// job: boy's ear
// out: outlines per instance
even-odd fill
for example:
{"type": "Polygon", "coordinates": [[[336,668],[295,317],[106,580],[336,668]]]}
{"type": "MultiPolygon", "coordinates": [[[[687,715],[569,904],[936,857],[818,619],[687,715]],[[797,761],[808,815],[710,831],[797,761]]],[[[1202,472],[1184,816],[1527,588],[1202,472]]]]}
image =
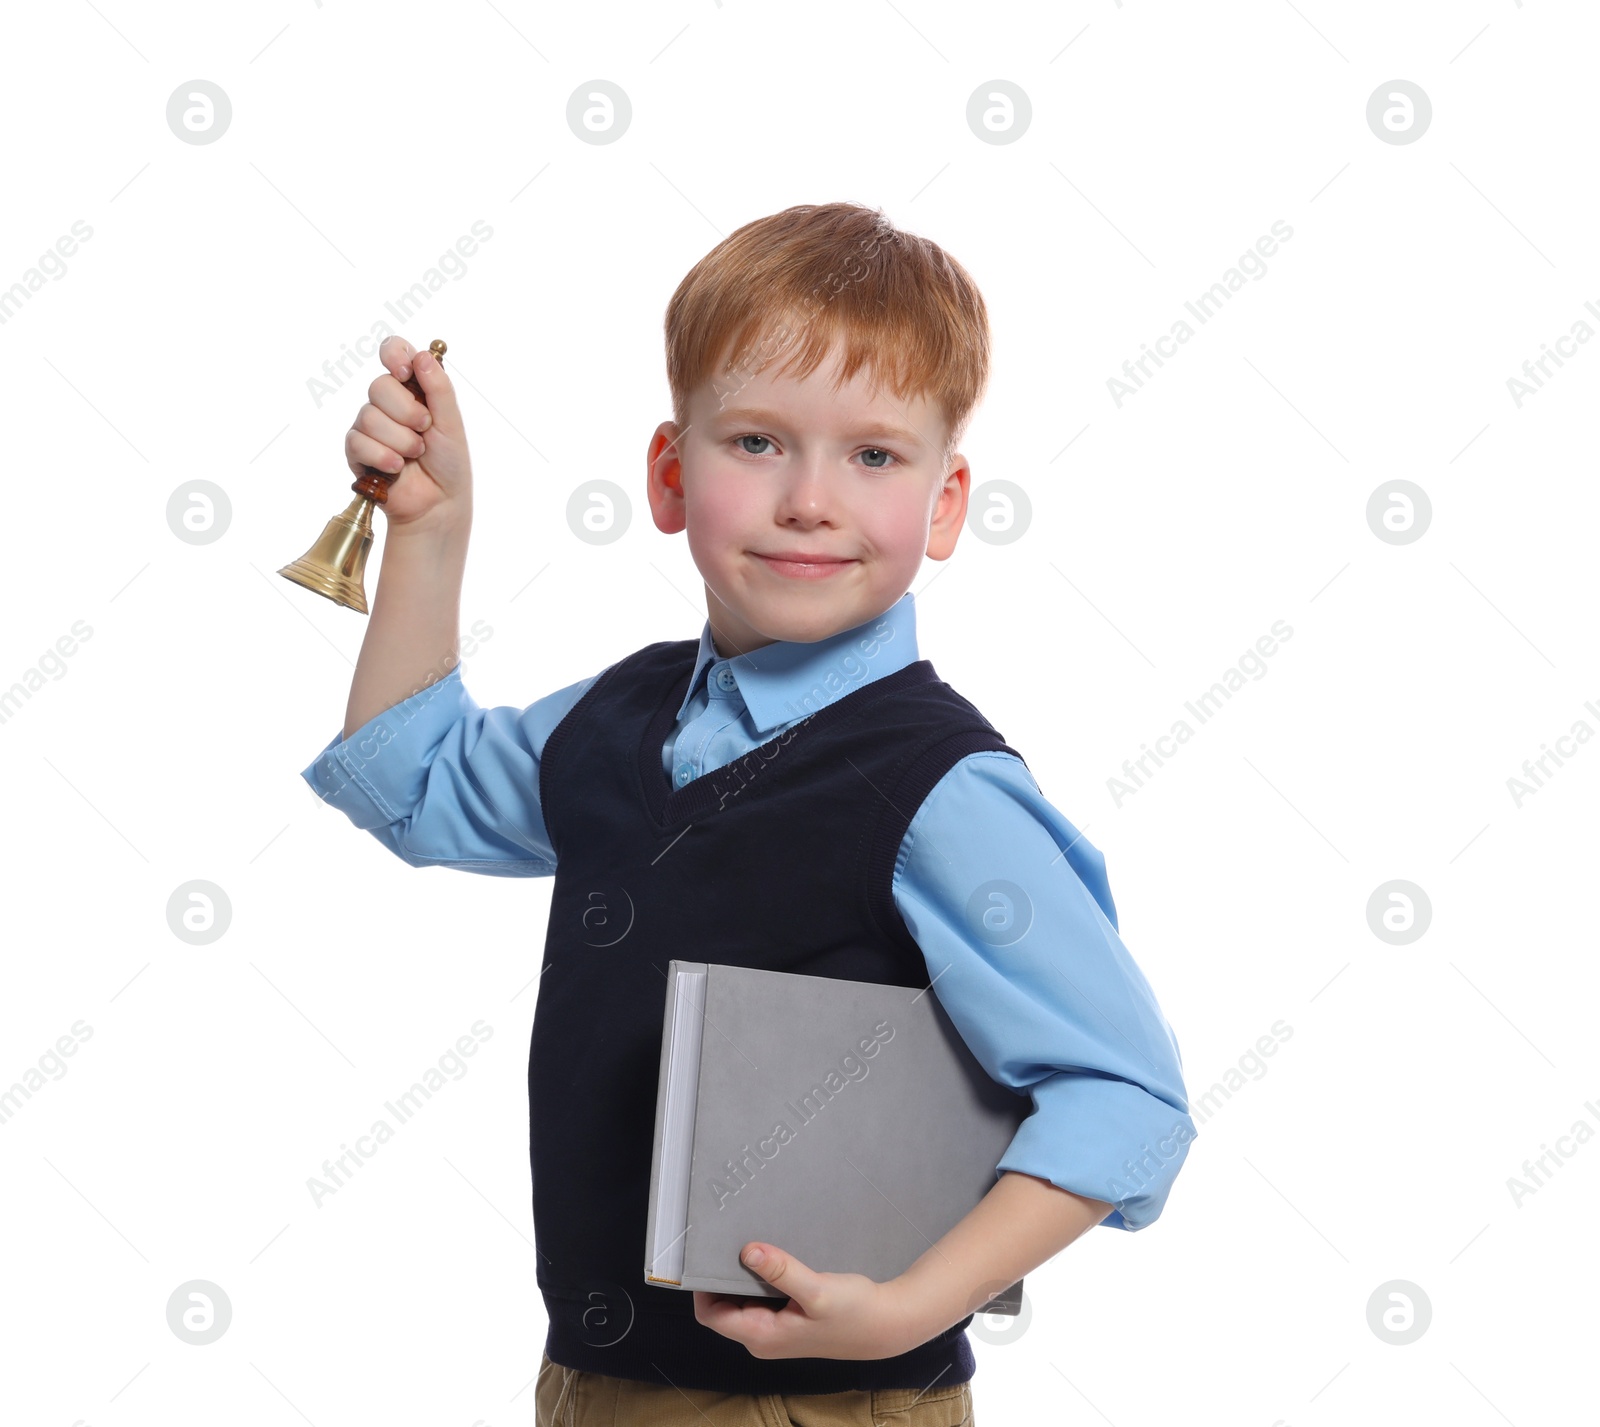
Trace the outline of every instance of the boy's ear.
{"type": "Polygon", "coordinates": [[[677,423],[666,421],[660,424],[652,435],[647,450],[647,493],[655,524],[664,533],[677,533],[687,528],[682,485],[682,464],[676,443],[681,433],[677,423]]]}
{"type": "Polygon", "coordinates": [[[965,520],[970,486],[970,466],[963,453],[955,452],[951,457],[932,517],[926,554],[930,559],[945,560],[952,554],[965,520]]]}

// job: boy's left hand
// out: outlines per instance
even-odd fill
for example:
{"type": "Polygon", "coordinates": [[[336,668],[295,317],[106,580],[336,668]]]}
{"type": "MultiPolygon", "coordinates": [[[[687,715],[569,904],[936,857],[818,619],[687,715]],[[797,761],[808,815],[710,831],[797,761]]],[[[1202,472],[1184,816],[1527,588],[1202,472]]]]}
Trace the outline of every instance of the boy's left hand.
{"type": "Polygon", "coordinates": [[[752,1355],[761,1359],[812,1357],[863,1360],[899,1356],[932,1335],[920,1334],[893,1282],[880,1283],[860,1274],[814,1271],[789,1254],[766,1242],[746,1244],[740,1261],[790,1298],[781,1310],[771,1309],[766,1299],[694,1290],[694,1312],[698,1322],[743,1344],[752,1355]],[[750,1263],[749,1254],[756,1248],[763,1252],[761,1263],[750,1263]]]}

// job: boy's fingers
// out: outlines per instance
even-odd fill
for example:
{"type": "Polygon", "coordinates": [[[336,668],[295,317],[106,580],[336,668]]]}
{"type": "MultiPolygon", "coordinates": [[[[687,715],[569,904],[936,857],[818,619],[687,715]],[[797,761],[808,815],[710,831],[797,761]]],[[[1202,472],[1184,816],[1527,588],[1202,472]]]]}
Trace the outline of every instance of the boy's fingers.
{"type": "Polygon", "coordinates": [[[345,447],[347,463],[355,474],[360,475],[371,469],[376,469],[391,475],[396,475],[403,469],[404,459],[393,449],[358,429],[353,428],[345,433],[345,447]]]}
{"type": "Polygon", "coordinates": [[[386,372],[373,380],[369,388],[369,403],[393,420],[416,431],[426,431],[431,427],[432,419],[426,403],[413,393],[410,388],[391,373],[386,372]]]}
{"type": "MultiPolygon", "coordinates": [[[[379,405],[369,404],[359,412],[352,429],[368,436],[407,459],[418,459],[426,451],[425,439],[414,427],[392,417],[379,405]]],[[[423,410],[422,406],[407,391],[399,393],[409,409],[423,410]]]]}
{"type": "Polygon", "coordinates": [[[402,337],[392,334],[380,344],[378,355],[386,367],[401,381],[409,379],[412,374],[411,368],[416,350],[402,337]]]}
{"type": "Polygon", "coordinates": [[[432,416],[432,427],[444,433],[455,435],[461,434],[462,424],[453,386],[442,365],[427,351],[416,352],[412,364],[415,376],[425,395],[428,408],[432,416]]]}

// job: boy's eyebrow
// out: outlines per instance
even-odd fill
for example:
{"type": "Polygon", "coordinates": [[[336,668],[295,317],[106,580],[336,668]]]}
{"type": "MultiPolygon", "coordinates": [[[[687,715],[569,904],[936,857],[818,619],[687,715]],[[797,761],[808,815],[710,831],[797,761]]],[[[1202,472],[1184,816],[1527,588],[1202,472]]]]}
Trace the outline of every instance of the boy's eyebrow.
{"type": "MultiPolygon", "coordinates": [[[[783,426],[789,424],[782,415],[764,408],[744,407],[729,407],[713,413],[712,423],[725,425],[742,424],[762,426],[783,426]]],[[[917,434],[906,428],[877,420],[872,420],[852,429],[857,436],[883,438],[921,447],[926,444],[917,434]]]]}

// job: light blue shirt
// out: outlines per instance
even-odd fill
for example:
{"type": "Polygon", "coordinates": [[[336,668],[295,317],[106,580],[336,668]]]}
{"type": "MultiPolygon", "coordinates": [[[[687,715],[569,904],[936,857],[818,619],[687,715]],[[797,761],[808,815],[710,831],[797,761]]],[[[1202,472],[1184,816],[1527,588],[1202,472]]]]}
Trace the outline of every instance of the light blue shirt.
{"type": "MultiPolygon", "coordinates": [[[[1120,939],[1103,856],[1044,796],[1024,763],[1010,754],[981,750],[959,760],[931,790],[906,830],[891,883],[895,905],[923,954],[935,995],[990,1077],[1031,1097],[1033,1107],[995,1169],[1023,1172],[1116,1207],[1103,1223],[1135,1231],[1156,1220],[1197,1129],[1189,1115],[1178,1044],[1147,981],[1120,939]],[[973,904],[974,893],[989,883],[1007,883],[973,904]]],[[[408,863],[507,876],[552,876],[557,868],[539,803],[539,759],[550,734],[603,670],[522,707],[481,708],[463,686],[459,664],[449,675],[372,719],[346,739],[336,735],[301,774],[316,793],[408,863]]],[[[909,592],[880,617],[816,643],[781,641],[729,659],[717,655],[707,621],[687,694],[662,752],[663,776],[678,787],[744,755],[827,704],[918,659],[913,596],[909,592]]]]}

